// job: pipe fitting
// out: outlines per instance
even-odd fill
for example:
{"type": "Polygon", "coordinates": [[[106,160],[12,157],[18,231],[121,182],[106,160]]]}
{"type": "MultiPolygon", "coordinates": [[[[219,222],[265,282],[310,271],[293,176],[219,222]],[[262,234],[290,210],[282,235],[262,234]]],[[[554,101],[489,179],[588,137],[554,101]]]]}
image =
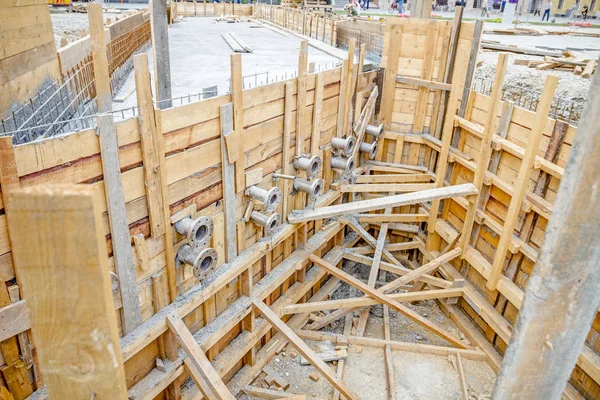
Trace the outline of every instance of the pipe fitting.
{"type": "Polygon", "coordinates": [[[324,185],[324,181],[321,179],[315,179],[312,181],[304,180],[306,179],[296,178],[293,184],[295,190],[307,193],[310,197],[312,201],[322,194],[324,185]]]}
{"type": "Polygon", "coordinates": [[[341,157],[333,157],[331,160],[331,168],[347,173],[351,173],[354,170],[355,166],[355,160],[353,156],[347,158],[341,157]]]}
{"type": "Polygon", "coordinates": [[[384,124],[379,124],[381,125],[367,125],[366,130],[365,128],[365,133],[375,138],[375,139],[379,139],[383,132],[384,128],[384,124]]]}
{"type": "Polygon", "coordinates": [[[208,274],[216,267],[218,256],[216,251],[212,248],[207,248],[203,249],[195,248],[187,244],[183,244],[178,250],[176,259],[179,264],[185,264],[191,266],[195,277],[201,280],[205,279],[208,274]]]}
{"type": "Polygon", "coordinates": [[[318,155],[314,155],[310,157],[301,156],[295,159],[293,164],[295,169],[307,171],[310,178],[318,174],[321,169],[322,163],[321,159],[318,155]]]}
{"type": "Polygon", "coordinates": [[[336,137],[332,139],[331,144],[332,148],[340,151],[347,156],[351,155],[356,144],[356,140],[354,136],[350,136],[346,138],[340,138],[336,137]]]}
{"type": "Polygon", "coordinates": [[[378,142],[377,142],[370,143],[362,142],[359,147],[360,151],[361,151],[368,154],[369,159],[373,160],[376,156],[378,148],[378,142]]]}
{"type": "Polygon", "coordinates": [[[185,236],[186,236],[187,242],[193,247],[203,248],[208,246],[213,234],[213,223],[211,218],[204,216],[194,219],[186,217],[179,221],[174,225],[177,232],[185,236]]]}
{"type": "Polygon", "coordinates": [[[264,203],[264,208],[266,212],[271,212],[275,210],[278,206],[281,200],[281,193],[278,187],[275,186],[268,190],[263,189],[257,186],[250,186],[247,191],[247,194],[251,197],[264,203]]]}
{"type": "Polygon", "coordinates": [[[279,225],[280,223],[280,216],[277,212],[269,215],[255,211],[251,213],[250,219],[256,224],[264,228],[264,232],[265,236],[270,236],[279,225]]]}

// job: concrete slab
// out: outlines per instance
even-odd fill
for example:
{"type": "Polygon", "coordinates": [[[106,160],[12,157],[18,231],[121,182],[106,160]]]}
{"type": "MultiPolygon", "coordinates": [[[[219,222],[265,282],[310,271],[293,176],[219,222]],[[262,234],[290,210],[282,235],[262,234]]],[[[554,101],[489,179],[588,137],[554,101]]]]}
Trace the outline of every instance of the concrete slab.
{"type": "MultiPolygon", "coordinates": [[[[244,76],[259,74],[255,77],[245,78],[246,87],[264,84],[267,80],[268,71],[268,82],[289,78],[296,73],[301,40],[293,35],[283,36],[266,28],[251,28],[258,25],[251,22],[235,23],[217,22],[214,17],[187,17],[182,21],[173,24],[169,31],[169,38],[173,97],[193,95],[192,101],[198,100],[198,94],[206,87],[217,85],[220,95],[229,91],[230,63],[230,55],[234,53],[220,35],[226,32],[235,32],[253,49],[252,53],[242,54],[242,67],[244,76]]],[[[309,46],[308,57],[310,63],[314,62],[317,70],[332,69],[340,60],[309,46]]],[[[136,97],[132,91],[135,86],[133,73],[131,73],[116,96],[133,93],[123,101],[113,103],[113,109],[121,109],[136,106],[136,97]]],[[[150,70],[153,75],[152,56],[152,49],[149,53],[150,70]]],[[[173,105],[179,105],[182,101],[176,100],[173,105]]],[[[187,97],[182,103],[187,103],[187,97]]]]}

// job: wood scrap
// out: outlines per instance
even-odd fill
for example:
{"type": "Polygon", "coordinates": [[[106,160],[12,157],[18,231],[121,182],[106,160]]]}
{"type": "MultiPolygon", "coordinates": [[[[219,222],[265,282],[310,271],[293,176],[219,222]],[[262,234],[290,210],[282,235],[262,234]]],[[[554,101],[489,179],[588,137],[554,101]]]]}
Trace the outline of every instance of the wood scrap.
{"type": "MultiPolygon", "coordinates": [[[[323,352],[315,353],[322,360],[326,362],[336,361],[347,358],[348,354],[347,349],[331,349],[323,352]]],[[[301,365],[310,365],[309,361],[303,357],[301,357],[300,362],[301,365]]]]}
{"type": "Polygon", "coordinates": [[[230,32],[228,32],[226,33],[221,34],[222,37],[234,52],[239,53],[248,53],[252,52],[252,49],[242,42],[242,43],[238,42],[234,36],[238,37],[234,33],[230,32]]]}

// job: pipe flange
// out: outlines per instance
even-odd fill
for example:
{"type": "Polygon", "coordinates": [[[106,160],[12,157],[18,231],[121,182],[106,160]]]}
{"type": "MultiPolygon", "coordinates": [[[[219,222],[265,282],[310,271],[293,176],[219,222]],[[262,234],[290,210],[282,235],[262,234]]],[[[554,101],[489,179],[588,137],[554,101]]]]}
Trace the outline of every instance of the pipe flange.
{"type": "Polygon", "coordinates": [[[281,192],[277,186],[275,186],[270,189],[269,189],[264,203],[264,207],[266,212],[272,212],[277,208],[281,201],[281,196],[282,198],[281,192]]]}
{"type": "Polygon", "coordinates": [[[355,162],[355,158],[352,156],[347,158],[341,157],[333,157],[331,160],[331,166],[332,168],[343,172],[349,174],[354,170],[356,164],[355,162]]]}
{"type": "Polygon", "coordinates": [[[218,255],[215,249],[211,248],[206,248],[198,253],[196,260],[193,266],[193,273],[196,278],[200,280],[205,279],[208,274],[214,270],[217,264],[218,255]]]}
{"type": "Polygon", "coordinates": [[[346,138],[333,138],[331,142],[331,146],[336,150],[341,151],[344,155],[349,156],[351,155],[353,151],[356,144],[356,140],[354,136],[349,136],[346,138]]]}
{"type": "Polygon", "coordinates": [[[379,139],[379,138],[383,132],[384,128],[384,124],[376,125],[370,125],[369,123],[365,129],[365,133],[377,139],[379,139]]]}
{"type": "Polygon", "coordinates": [[[360,144],[360,151],[361,151],[368,154],[368,158],[372,160],[375,159],[377,153],[378,147],[378,142],[368,143],[364,142],[360,144]]]}

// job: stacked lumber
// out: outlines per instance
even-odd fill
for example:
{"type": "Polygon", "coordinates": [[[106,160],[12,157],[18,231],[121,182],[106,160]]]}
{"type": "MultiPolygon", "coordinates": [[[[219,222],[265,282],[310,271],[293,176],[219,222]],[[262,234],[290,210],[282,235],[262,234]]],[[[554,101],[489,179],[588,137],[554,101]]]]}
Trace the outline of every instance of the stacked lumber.
{"type": "Polygon", "coordinates": [[[516,59],[514,62],[515,65],[523,65],[540,70],[548,70],[552,69],[554,70],[571,71],[576,75],[580,75],[584,78],[589,79],[594,73],[596,66],[596,61],[593,59],[578,59],[574,57],[555,57],[545,56],[543,60],[516,59]]]}
{"type": "Polygon", "coordinates": [[[536,36],[547,35],[550,33],[544,30],[530,27],[525,28],[523,27],[518,27],[516,28],[511,28],[501,29],[503,28],[485,29],[485,33],[501,35],[527,35],[536,36]]]}
{"type": "Polygon", "coordinates": [[[234,52],[239,53],[252,53],[252,48],[247,45],[238,35],[232,32],[228,32],[221,35],[226,42],[234,52]]]}

